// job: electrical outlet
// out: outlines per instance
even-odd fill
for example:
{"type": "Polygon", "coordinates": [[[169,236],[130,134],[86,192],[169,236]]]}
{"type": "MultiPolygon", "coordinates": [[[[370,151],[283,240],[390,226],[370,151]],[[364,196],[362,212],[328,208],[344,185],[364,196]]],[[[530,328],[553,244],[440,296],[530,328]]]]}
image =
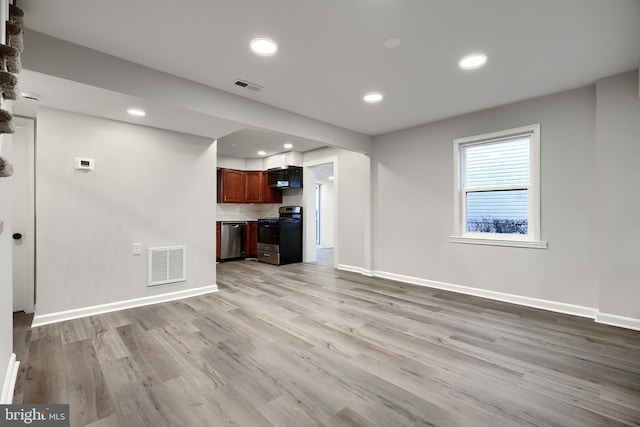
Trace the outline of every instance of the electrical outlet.
{"type": "Polygon", "coordinates": [[[133,243],[133,255],[141,255],[141,243],[133,243]]]}

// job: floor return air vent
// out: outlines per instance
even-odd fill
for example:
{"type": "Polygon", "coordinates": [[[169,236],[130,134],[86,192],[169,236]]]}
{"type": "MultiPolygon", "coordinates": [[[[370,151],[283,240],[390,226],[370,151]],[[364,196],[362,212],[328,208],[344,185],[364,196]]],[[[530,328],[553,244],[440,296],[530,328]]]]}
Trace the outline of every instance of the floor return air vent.
{"type": "Polygon", "coordinates": [[[148,281],[147,286],[153,286],[177,282],[186,281],[186,246],[173,246],[171,247],[164,247],[148,248],[148,281]]]}

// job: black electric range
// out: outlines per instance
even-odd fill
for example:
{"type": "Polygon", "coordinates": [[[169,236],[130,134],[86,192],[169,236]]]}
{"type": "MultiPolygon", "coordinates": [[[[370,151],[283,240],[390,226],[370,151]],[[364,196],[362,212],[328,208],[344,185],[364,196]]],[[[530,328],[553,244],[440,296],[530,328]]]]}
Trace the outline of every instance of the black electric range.
{"type": "Polygon", "coordinates": [[[279,208],[279,217],[273,218],[258,218],[258,260],[275,265],[281,265],[298,262],[302,262],[302,206],[284,206],[279,208]]]}

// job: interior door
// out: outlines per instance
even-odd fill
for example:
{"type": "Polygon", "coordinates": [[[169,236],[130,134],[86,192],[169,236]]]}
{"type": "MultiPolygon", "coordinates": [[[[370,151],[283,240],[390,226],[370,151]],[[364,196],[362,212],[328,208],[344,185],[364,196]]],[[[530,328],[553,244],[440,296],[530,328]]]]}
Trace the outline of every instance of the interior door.
{"type": "Polygon", "coordinates": [[[13,241],[12,262],[13,276],[13,311],[24,311],[29,313],[34,311],[35,278],[35,234],[34,191],[34,160],[35,156],[34,127],[34,119],[14,117],[16,130],[12,137],[12,152],[10,161],[13,166],[14,172],[10,179],[13,180],[12,210],[13,220],[12,235],[13,241]]]}

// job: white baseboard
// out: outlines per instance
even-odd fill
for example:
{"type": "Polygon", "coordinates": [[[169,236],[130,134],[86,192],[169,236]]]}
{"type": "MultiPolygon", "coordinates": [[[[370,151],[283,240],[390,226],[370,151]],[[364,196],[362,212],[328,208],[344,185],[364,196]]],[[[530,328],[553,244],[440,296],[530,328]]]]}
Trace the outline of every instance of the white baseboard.
{"type": "Polygon", "coordinates": [[[402,282],[470,295],[535,308],[556,312],[594,319],[598,313],[598,309],[559,302],[493,291],[430,280],[380,271],[374,271],[374,276],[402,282]]]}
{"type": "Polygon", "coordinates": [[[58,322],[110,312],[165,302],[197,296],[219,291],[217,285],[212,285],[203,287],[167,293],[146,297],[93,306],[41,315],[35,314],[31,327],[36,327],[58,322]]]}
{"type": "Polygon", "coordinates": [[[640,331],[640,319],[632,318],[610,314],[599,312],[596,317],[595,321],[598,323],[640,331]]]}
{"type": "Polygon", "coordinates": [[[361,274],[366,276],[373,277],[373,272],[369,270],[367,270],[361,267],[352,266],[343,264],[338,264],[337,269],[344,271],[352,272],[361,274]]]}
{"type": "Polygon", "coordinates": [[[2,394],[0,397],[0,404],[11,404],[13,400],[13,396],[20,363],[16,359],[16,354],[12,353],[11,357],[10,357],[4,382],[2,390],[2,394]]]}
{"type": "Polygon", "coordinates": [[[376,270],[370,271],[361,267],[339,264],[338,269],[350,272],[359,273],[367,276],[383,278],[400,282],[460,293],[539,309],[582,317],[593,319],[598,323],[640,331],[640,319],[604,313],[600,312],[599,309],[553,301],[505,293],[458,285],[376,270]]]}

